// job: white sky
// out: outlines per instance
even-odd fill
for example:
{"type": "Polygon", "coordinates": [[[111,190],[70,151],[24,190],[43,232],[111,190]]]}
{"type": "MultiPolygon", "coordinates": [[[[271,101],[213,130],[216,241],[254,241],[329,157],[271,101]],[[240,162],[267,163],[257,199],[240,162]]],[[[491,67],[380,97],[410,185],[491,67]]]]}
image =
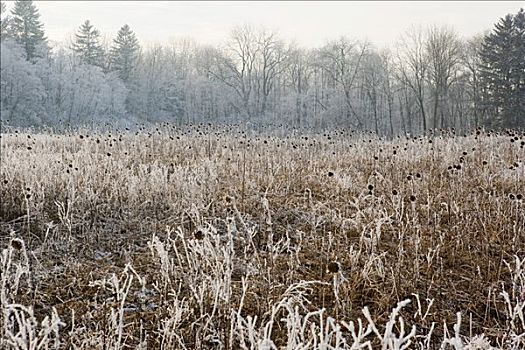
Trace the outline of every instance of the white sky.
{"type": "MultiPolygon", "coordinates": [[[[299,45],[309,47],[321,46],[325,41],[344,35],[359,39],[367,39],[380,47],[391,44],[412,24],[445,24],[455,28],[461,36],[468,37],[492,28],[497,20],[508,13],[516,13],[520,7],[525,7],[525,1],[436,1],[432,2],[394,1],[359,2],[313,1],[203,1],[199,2],[151,1],[35,1],[44,24],[47,37],[53,41],[65,41],[87,18],[106,35],[112,38],[121,26],[127,22],[132,28],[143,45],[152,42],[166,43],[175,38],[190,37],[201,43],[218,44],[225,40],[234,26],[244,24],[261,25],[278,31],[284,39],[295,40],[299,45]]],[[[9,10],[12,5],[10,1],[6,1],[9,10]]]]}

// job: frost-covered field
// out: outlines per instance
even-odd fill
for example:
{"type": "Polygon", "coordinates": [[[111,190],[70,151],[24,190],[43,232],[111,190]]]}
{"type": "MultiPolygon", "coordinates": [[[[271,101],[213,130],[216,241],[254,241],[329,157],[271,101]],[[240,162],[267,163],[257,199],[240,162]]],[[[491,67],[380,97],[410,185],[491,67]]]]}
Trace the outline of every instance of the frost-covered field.
{"type": "Polygon", "coordinates": [[[478,132],[464,137],[440,136],[384,141],[368,135],[337,131],[324,134],[290,132],[259,132],[204,126],[177,128],[163,126],[155,131],[98,133],[80,132],[70,135],[13,133],[1,135],[0,212],[0,303],[1,309],[0,348],[27,349],[405,349],[525,349],[525,154],[522,134],[478,132]]]}

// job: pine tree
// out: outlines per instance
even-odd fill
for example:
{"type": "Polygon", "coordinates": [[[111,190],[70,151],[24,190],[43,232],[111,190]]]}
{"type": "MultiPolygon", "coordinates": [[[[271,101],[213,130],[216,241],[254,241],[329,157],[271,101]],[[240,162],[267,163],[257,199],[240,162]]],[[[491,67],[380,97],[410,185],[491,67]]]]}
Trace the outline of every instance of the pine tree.
{"type": "Polygon", "coordinates": [[[31,61],[35,58],[44,56],[44,54],[47,49],[47,40],[44,35],[43,25],[40,21],[40,15],[32,0],[16,0],[12,12],[12,18],[10,22],[10,33],[13,37],[25,50],[27,60],[31,61]]]}
{"type": "Polygon", "coordinates": [[[103,67],[104,51],[100,42],[100,32],[92,26],[89,20],[86,20],[80,27],[78,31],[75,35],[75,40],[72,46],[72,50],[76,52],[84,63],[91,65],[103,67]]]}
{"type": "Polygon", "coordinates": [[[513,68],[514,66],[512,81],[515,87],[513,104],[515,107],[515,123],[517,127],[525,128],[525,12],[522,7],[514,17],[515,39],[513,61],[513,68]]]}
{"type": "Polygon", "coordinates": [[[111,64],[110,69],[117,72],[120,78],[126,83],[130,78],[139,53],[140,47],[137,39],[134,33],[126,23],[117,33],[117,38],[113,40],[113,45],[111,49],[111,64]]]}
{"type": "Polygon", "coordinates": [[[6,15],[5,16],[6,10],[6,6],[4,2],[0,2],[0,40],[4,40],[7,37],[8,33],[7,31],[10,19],[10,17],[6,15]]]}
{"type": "Polygon", "coordinates": [[[497,23],[493,31],[485,36],[480,53],[482,64],[480,72],[480,78],[489,92],[488,97],[484,105],[492,110],[496,117],[495,124],[504,127],[518,127],[522,125],[525,112],[523,108],[524,90],[524,65],[525,57],[523,49],[525,37],[523,29],[523,9],[515,16],[508,14],[497,23]]]}

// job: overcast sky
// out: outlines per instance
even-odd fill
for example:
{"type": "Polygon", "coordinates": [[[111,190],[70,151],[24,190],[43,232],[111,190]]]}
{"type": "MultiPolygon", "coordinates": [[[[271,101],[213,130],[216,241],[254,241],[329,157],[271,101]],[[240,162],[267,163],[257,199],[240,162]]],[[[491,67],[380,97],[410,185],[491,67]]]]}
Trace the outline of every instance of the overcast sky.
{"type": "MultiPolygon", "coordinates": [[[[201,43],[217,44],[225,40],[233,26],[244,24],[261,25],[276,30],[286,39],[293,39],[302,46],[313,47],[321,45],[328,39],[334,39],[342,35],[360,39],[367,39],[381,48],[393,42],[412,24],[444,24],[454,27],[461,36],[468,37],[492,28],[498,19],[508,13],[516,13],[521,7],[525,7],[525,1],[471,1],[455,2],[447,1],[437,2],[389,1],[364,2],[288,1],[260,2],[252,1],[218,1],[186,2],[164,1],[34,1],[40,11],[47,37],[53,41],[63,41],[70,37],[83,21],[88,19],[107,36],[112,37],[125,22],[132,27],[142,44],[150,42],[167,42],[175,38],[190,37],[201,43]]],[[[13,4],[7,1],[9,9],[13,4]]]]}

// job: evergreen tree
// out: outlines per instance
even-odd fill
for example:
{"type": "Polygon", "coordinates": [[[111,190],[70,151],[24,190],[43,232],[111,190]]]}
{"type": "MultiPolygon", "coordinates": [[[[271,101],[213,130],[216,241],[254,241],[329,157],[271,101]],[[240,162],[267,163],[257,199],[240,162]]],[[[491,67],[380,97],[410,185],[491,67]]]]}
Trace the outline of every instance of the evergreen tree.
{"type": "Polygon", "coordinates": [[[514,16],[515,40],[515,44],[514,49],[515,53],[512,57],[514,70],[513,79],[513,83],[515,87],[515,92],[513,95],[514,99],[513,104],[516,109],[515,116],[514,114],[516,125],[519,127],[525,128],[525,12],[523,8],[514,16]]]}
{"type": "Polygon", "coordinates": [[[77,53],[83,62],[87,64],[102,67],[103,65],[104,51],[100,42],[100,32],[92,26],[89,20],[86,20],[81,26],[75,36],[75,40],[72,46],[73,51],[77,53]]]}
{"type": "Polygon", "coordinates": [[[496,24],[494,30],[485,37],[480,53],[482,63],[480,73],[480,78],[489,92],[485,105],[491,109],[496,117],[494,124],[505,127],[515,127],[524,126],[523,120],[525,112],[523,106],[525,73],[524,68],[525,55],[523,50],[525,37],[523,27],[523,9],[515,16],[508,14],[496,24]]]}
{"type": "Polygon", "coordinates": [[[126,23],[117,33],[117,38],[113,40],[113,45],[111,49],[111,64],[110,69],[117,72],[120,78],[126,83],[130,78],[139,53],[140,47],[137,39],[134,33],[126,23]]]}
{"type": "Polygon", "coordinates": [[[43,57],[45,52],[47,49],[47,40],[44,35],[43,25],[40,21],[40,15],[32,0],[16,0],[12,12],[12,18],[10,22],[10,35],[24,48],[26,55],[26,59],[30,61],[37,57],[43,57]]]}
{"type": "Polygon", "coordinates": [[[10,17],[6,15],[6,6],[4,2],[0,2],[0,40],[4,40],[7,36],[8,32],[7,31],[10,19],[10,17]]]}

